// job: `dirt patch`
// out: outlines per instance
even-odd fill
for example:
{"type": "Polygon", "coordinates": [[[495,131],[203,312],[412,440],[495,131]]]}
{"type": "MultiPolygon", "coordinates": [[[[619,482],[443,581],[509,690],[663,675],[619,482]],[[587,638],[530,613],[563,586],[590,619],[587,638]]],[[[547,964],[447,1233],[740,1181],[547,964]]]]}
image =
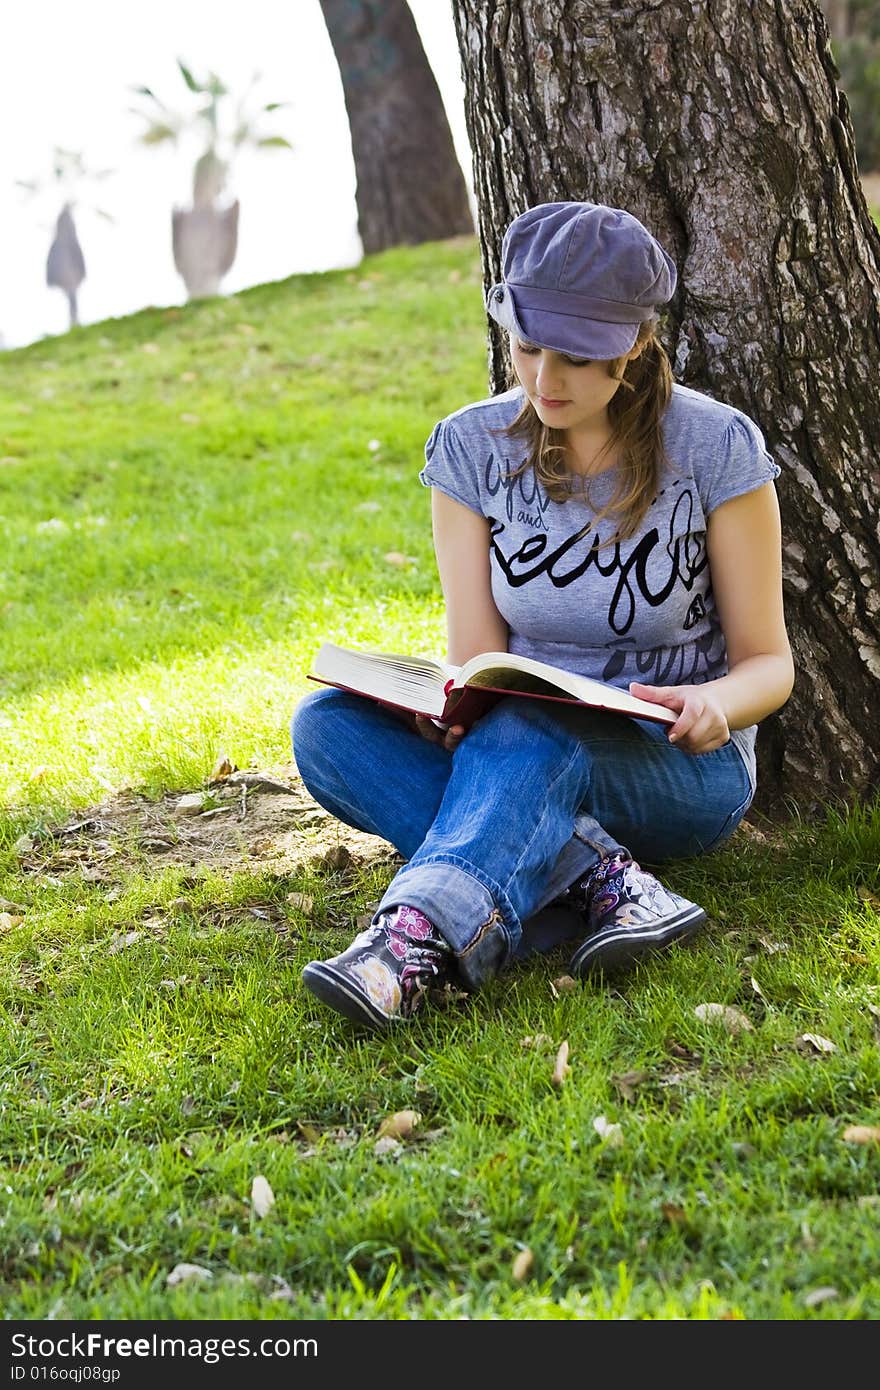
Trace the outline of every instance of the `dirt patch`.
{"type": "MultiPolygon", "coordinates": [[[[123,792],[60,823],[22,837],[15,847],[23,873],[60,878],[72,874],[88,882],[118,884],[135,874],[147,875],[173,866],[187,871],[193,880],[212,872],[231,877],[245,871],[280,879],[294,878],[305,869],[348,873],[367,867],[387,865],[392,870],[405,862],[387,841],[342,825],[311,798],[292,763],[269,769],[233,770],[189,794],[173,793],[154,800],[132,791],[123,792]]],[[[736,834],[762,847],[784,842],[772,826],[743,820],[736,834]]]]}
{"type": "Polygon", "coordinates": [[[118,882],[133,874],[175,866],[201,872],[209,871],[232,875],[246,870],[287,879],[307,867],[344,869],[375,864],[396,864],[402,862],[388,842],[342,825],[313,801],[291,763],[277,768],[231,772],[186,795],[174,792],[154,801],[134,792],[124,792],[59,824],[22,838],[16,847],[22,871],[59,876],[73,874],[93,882],[118,882]]]}

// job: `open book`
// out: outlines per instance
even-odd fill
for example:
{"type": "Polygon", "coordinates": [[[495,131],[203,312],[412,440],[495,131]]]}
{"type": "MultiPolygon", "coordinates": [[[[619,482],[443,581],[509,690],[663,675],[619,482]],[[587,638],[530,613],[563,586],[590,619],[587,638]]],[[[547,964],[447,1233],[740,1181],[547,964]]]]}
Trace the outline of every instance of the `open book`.
{"type": "Polygon", "coordinates": [[[531,658],[502,652],[481,653],[460,667],[423,657],[347,649],[325,642],[318,651],[308,678],[368,697],[378,702],[433,718],[445,724],[460,724],[467,728],[502,696],[512,694],[582,705],[666,724],[673,724],[677,716],[672,711],[634,696],[617,687],[565,671],[531,658]]]}

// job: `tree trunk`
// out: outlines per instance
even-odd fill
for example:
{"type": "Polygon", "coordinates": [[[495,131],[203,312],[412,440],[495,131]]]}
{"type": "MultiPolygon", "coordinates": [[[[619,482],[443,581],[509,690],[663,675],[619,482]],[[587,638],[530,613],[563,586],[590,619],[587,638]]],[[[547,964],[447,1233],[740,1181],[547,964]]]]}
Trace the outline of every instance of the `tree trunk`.
{"type": "Polygon", "coordinates": [[[233,264],[236,256],[240,205],[237,200],[223,208],[207,203],[186,209],[175,208],[172,212],[172,245],[175,268],[184,280],[189,300],[208,297],[219,293],[221,281],[233,264]]]}
{"type": "MultiPolygon", "coordinates": [[[[466,83],[466,113],[474,160],[485,281],[498,280],[501,236],[512,216],[543,200],[586,199],[628,209],[643,220],[675,258],[681,277],[664,332],[678,381],[743,409],[759,423],[783,471],[778,484],[783,514],[786,610],[797,670],[796,688],[784,710],[763,722],[759,734],[759,808],[770,814],[875,793],[880,785],[880,463],[880,238],[867,209],[857,171],[846,98],[838,91],[825,20],[813,0],[592,0],[452,0],[466,83]]],[[[490,324],[491,389],[500,389],[507,368],[501,334],[490,324]]]]}
{"type": "Polygon", "coordinates": [[[85,263],[70,204],[65,204],[56,222],[55,233],[47,258],[46,281],[49,286],[61,288],[68,302],[70,328],[79,324],[78,303],[78,290],[86,275],[85,263]]]}
{"type": "Polygon", "coordinates": [[[323,14],[340,70],[349,119],[357,183],[358,229],[366,254],[403,243],[414,244],[474,232],[465,180],[455,150],[440,93],[406,0],[321,0],[323,14]]]}
{"type": "Polygon", "coordinates": [[[852,17],[850,0],[822,0],[821,6],[829,27],[830,35],[833,40],[840,40],[848,38],[852,31],[852,17]]]}

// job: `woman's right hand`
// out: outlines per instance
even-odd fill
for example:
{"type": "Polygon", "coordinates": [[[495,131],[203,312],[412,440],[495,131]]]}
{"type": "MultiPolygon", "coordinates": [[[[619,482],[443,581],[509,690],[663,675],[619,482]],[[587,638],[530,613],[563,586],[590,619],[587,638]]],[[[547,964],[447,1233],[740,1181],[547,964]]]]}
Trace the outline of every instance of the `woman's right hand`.
{"type": "Polygon", "coordinates": [[[448,726],[440,724],[430,717],[422,715],[415,715],[415,730],[428,741],[443,746],[448,752],[453,753],[466,735],[467,730],[462,725],[456,724],[448,726]]]}

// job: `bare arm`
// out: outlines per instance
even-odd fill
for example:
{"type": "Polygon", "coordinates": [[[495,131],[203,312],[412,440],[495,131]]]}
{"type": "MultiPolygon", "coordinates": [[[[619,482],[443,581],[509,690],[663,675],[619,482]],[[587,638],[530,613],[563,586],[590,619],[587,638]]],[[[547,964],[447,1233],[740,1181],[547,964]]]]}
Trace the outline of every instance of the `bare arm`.
{"type": "Polygon", "coordinates": [[[726,743],[731,729],[746,728],[782,706],[790,695],[794,678],[792,657],[784,620],[781,572],[781,530],[778,502],[772,482],[728,501],[711,513],[707,528],[707,546],[713,592],[728,652],[729,673],[713,681],[691,686],[655,687],[632,683],[632,693],[672,708],[679,716],[668,737],[691,753],[710,751],[726,743]]]}
{"type": "MultiPolygon", "coordinates": [[[[435,487],[432,491],[432,517],[434,545],[447,619],[447,660],[453,665],[462,665],[473,656],[488,651],[507,651],[508,627],[496,608],[491,591],[489,556],[489,522],[435,487]]],[[[433,721],[423,717],[416,717],[416,727],[423,737],[441,744],[452,753],[465,735],[464,726],[453,724],[447,729],[438,727],[433,721]]]]}
{"type": "Polygon", "coordinates": [[[432,515],[434,546],[446,609],[448,650],[447,659],[452,664],[461,665],[472,657],[486,651],[507,651],[508,627],[496,608],[491,591],[489,549],[489,521],[434,487],[432,491],[432,515]]]}

